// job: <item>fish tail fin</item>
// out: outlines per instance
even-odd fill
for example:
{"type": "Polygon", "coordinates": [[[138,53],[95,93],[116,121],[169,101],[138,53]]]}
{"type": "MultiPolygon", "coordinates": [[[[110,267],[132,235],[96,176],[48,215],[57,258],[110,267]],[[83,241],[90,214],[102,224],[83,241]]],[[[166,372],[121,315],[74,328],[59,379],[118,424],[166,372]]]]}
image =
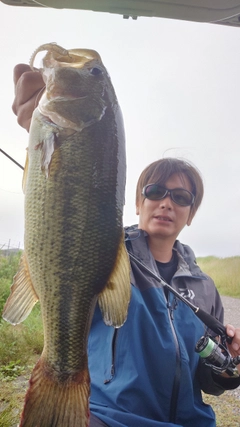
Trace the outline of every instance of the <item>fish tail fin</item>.
{"type": "Polygon", "coordinates": [[[41,357],[33,371],[30,379],[29,386],[25,399],[25,402],[20,422],[19,427],[62,427],[71,426],[88,427],[89,423],[89,406],[90,382],[89,373],[86,364],[86,369],[74,375],[69,376],[65,374],[57,375],[46,366],[41,357]]]}

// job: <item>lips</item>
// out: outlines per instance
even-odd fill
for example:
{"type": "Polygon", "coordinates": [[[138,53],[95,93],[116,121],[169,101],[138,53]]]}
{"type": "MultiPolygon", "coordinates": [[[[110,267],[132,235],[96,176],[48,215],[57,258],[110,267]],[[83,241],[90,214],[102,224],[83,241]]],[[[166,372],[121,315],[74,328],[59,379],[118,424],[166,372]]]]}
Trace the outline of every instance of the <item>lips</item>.
{"type": "Polygon", "coordinates": [[[154,218],[161,221],[172,222],[172,219],[170,217],[166,216],[154,216],[154,218]]]}

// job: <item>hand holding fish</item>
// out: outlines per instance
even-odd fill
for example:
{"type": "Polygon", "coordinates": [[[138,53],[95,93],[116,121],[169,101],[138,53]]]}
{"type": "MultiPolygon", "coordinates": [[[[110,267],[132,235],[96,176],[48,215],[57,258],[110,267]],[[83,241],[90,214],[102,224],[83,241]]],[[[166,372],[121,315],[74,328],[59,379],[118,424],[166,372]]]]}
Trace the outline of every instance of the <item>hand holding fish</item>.
{"type": "Polygon", "coordinates": [[[12,107],[13,111],[17,118],[19,125],[29,131],[29,129],[33,111],[37,105],[40,98],[40,94],[45,85],[42,78],[42,74],[37,71],[33,71],[29,65],[25,64],[19,64],[14,67],[13,76],[15,88],[15,98],[12,107]]]}

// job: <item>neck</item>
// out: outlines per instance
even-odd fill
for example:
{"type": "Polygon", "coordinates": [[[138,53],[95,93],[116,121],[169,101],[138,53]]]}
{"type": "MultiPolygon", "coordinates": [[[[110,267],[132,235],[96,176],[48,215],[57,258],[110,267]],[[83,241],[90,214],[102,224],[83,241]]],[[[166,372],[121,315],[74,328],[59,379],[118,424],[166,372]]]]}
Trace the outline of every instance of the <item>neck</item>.
{"type": "Polygon", "coordinates": [[[174,242],[165,241],[164,239],[160,241],[159,242],[159,238],[154,238],[149,236],[148,238],[148,242],[149,248],[155,260],[161,262],[166,263],[170,261],[172,257],[172,251],[174,242]]]}

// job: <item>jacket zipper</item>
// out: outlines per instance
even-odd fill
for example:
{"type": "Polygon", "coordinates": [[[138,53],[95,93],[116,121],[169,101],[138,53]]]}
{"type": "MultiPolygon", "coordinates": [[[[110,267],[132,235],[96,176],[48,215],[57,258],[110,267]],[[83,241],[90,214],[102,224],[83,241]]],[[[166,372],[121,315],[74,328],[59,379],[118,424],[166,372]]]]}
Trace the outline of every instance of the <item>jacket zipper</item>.
{"type": "MultiPolygon", "coordinates": [[[[173,312],[176,307],[174,302],[174,305],[170,304],[168,295],[165,295],[164,291],[164,296],[166,301],[171,328],[175,345],[176,355],[176,367],[173,386],[172,391],[170,405],[170,411],[169,418],[170,422],[175,423],[177,416],[177,408],[179,392],[180,385],[181,371],[181,357],[180,348],[178,340],[173,321],[173,312]]],[[[131,256],[131,250],[128,249],[130,257],[137,265],[142,266],[144,270],[154,277],[158,275],[153,272],[150,268],[143,264],[141,260],[135,256],[131,256]]],[[[192,275],[191,278],[199,278],[203,279],[203,276],[198,276],[192,275]]],[[[168,289],[163,286],[163,290],[165,289],[168,291],[168,289]]],[[[179,277],[176,274],[174,277],[179,277]]],[[[177,299],[174,297],[173,301],[177,299]]],[[[184,276],[190,276],[186,274],[184,276]]],[[[180,275],[179,276],[183,276],[184,275],[180,275]]]]}
{"type": "Polygon", "coordinates": [[[171,397],[170,403],[170,407],[169,420],[172,423],[176,423],[177,409],[177,404],[179,392],[180,385],[181,369],[181,364],[180,349],[178,340],[173,321],[174,319],[173,313],[177,306],[177,304],[176,297],[173,298],[172,303],[169,302],[169,297],[168,295],[167,308],[168,306],[169,319],[175,345],[176,355],[176,366],[174,379],[171,397]]]}
{"type": "MultiPolygon", "coordinates": [[[[177,300],[175,296],[173,298],[172,305],[169,301],[169,295],[166,296],[164,292],[164,297],[165,297],[168,310],[169,319],[175,345],[176,353],[176,367],[173,386],[172,391],[170,404],[170,408],[169,421],[174,424],[176,419],[177,413],[177,404],[179,392],[180,385],[181,369],[181,364],[180,349],[179,344],[173,322],[174,318],[173,313],[177,306],[177,300]]],[[[104,380],[104,384],[111,382],[115,374],[115,364],[116,344],[117,336],[119,329],[115,328],[114,331],[112,341],[112,361],[110,371],[110,377],[104,380]]],[[[141,263],[142,266],[145,267],[144,264],[141,263]]]]}

